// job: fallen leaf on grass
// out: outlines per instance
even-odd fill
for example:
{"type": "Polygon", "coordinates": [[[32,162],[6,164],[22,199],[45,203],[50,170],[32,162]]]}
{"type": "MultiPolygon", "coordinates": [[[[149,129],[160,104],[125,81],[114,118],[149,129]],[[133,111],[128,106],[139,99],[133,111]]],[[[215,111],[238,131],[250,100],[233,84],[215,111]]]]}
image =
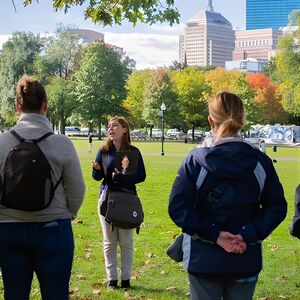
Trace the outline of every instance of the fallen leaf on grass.
{"type": "Polygon", "coordinates": [[[106,279],[105,282],[101,283],[96,283],[92,284],[92,288],[95,289],[100,289],[101,286],[106,283],[106,279]]]}
{"type": "Polygon", "coordinates": [[[169,274],[165,271],[161,271],[160,274],[162,275],[166,275],[169,274]]]}
{"type": "Polygon", "coordinates": [[[288,280],[288,276],[284,275],[283,275],[279,277],[279,280],[282,281],[287,281],[288,280]]]}
{"type": "Polygon", "coordinates": [[[86,259],[89,260],[91,259],[91,253],[86,253],[85,256],[86,259]]]}
{"type": "Polygon", "coordinates": [[[156,255],[150,252],[151,253],[145,253],[145,256],[149,257],[147,258],[152,258],[156,256],[156,255]]]}
{"type": "Polygon", "coordinates": [[[272,244],[274,245],[270,245],[270,249],[274,254],[278,249],[278,245],[272,244]]]}
{"type": "Polygon", "coordinates": [[[74,294],[80,290],[76,287],[72,288],[71,288],[69,292],[70,295],[74,294]]]}
{"type": "Polygon", "coordinates": [[[77,219],[79,220],[77,220],[73,223],[78,224],[83,224],[84,223],[83,220],[77,219]]]}
{"type": "Polygon", "coordinates": [[[177,287],[169,287],[165,289],[168,291],[176,291],[177,289],[177,287]]]}
{"type": "Polygon", "coordinates": [[[76,278],[80,280],[86,280],[86,276],[79,274],[77,276],[76,274],[76,278]]]}
{"type": "Polygon", "coordinates": [[[94,289],[93,292],[94,295],[100,295],[101,294],[101,290],[99,289],[94,289]]]}

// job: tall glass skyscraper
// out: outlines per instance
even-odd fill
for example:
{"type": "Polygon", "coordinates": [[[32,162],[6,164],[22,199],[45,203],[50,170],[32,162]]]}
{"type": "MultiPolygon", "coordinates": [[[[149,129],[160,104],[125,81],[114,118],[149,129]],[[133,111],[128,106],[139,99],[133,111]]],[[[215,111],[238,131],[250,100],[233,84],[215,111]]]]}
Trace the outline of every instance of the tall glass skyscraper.
{"type": "Polygon", "coordinates": [[[287,26],[288,22],[288,17],[292,10],[300,9],[300,0],[246,0],[246,30],[259,29],[263,29],[270,28],[277,29],[287,26]]]}

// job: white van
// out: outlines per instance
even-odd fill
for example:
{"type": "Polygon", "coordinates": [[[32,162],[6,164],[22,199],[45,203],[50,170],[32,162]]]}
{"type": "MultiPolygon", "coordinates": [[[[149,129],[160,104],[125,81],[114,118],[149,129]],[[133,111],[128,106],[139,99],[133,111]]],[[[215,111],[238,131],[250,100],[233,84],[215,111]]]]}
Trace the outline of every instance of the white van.
{"type": "Polygon", "coordinates": [[[80,135],[80,129],[78,127],[70,126],[66,126],[65,129],[65,135],[70,136],[76,136],[80,135]]]}

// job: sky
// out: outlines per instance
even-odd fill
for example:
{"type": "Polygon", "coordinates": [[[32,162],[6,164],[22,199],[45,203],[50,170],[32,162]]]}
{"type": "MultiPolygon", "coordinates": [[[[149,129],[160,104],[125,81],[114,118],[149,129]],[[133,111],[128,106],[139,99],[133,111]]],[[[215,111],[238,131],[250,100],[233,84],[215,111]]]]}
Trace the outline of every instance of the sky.
{"type": "MultiPolygon", "coordinates": [[[[11,0],[1,0],[0,7],[0,49],[5,41],[10,37],[13,32],[20,31],[32,32],[36,34],[50,33],[54,33],[58,24],[74,26],[76,28],[89,29],[104,33],[105,42],[118,46],[123,48],[128,56],[136,61],[136,69],[155,68],[159,66],[169,66],[174,60],[178,60],[179,52],[179,35],[183,33],[184,26],[185,22],[195,15],[197,11],[207,8],[208,0],[175,0],[175,5],[181,14],[180,23],[172,27],[167,24],[155,24],[151,26],[146,24],[139,24],[135,27],[123,21],[122,25],[106,26],[95,25],[90,20],[84,20],[84,7],[74,7],[69,10],[67,14],[62,11],[55,12],[52,6],[52,0],[38,0],[40,1],[32,0],[32,4],[24,8],[21,0],[14,0],[17,12],[15,11],[11,0]]],[[[220,13],[230,21],[235,29],[245,29],[245,0],[213,0],[213,6],[215,11],[220,13]]]]}

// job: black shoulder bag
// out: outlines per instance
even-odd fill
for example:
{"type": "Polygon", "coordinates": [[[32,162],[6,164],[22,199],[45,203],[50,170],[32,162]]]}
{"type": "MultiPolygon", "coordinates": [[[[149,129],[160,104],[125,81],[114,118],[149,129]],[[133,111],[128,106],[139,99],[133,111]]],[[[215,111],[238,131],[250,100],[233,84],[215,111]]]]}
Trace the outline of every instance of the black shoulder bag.
{"type": "MultiPolygon", "coordinates": [[[[107,205],[105,216],[105,220],[112,225],[112,229],[115,226],[124,229],[132,229],[136,228],[137,235],[139,233],[140,227],[143,222],[144,218],[144,214],[141,201],[137,194],[133,191],[128,189],[123,189],[117,190],[108,190],[107,205]]],[[[104,175],[107,176],[107,159],[102,160],[104,175]]]]}

